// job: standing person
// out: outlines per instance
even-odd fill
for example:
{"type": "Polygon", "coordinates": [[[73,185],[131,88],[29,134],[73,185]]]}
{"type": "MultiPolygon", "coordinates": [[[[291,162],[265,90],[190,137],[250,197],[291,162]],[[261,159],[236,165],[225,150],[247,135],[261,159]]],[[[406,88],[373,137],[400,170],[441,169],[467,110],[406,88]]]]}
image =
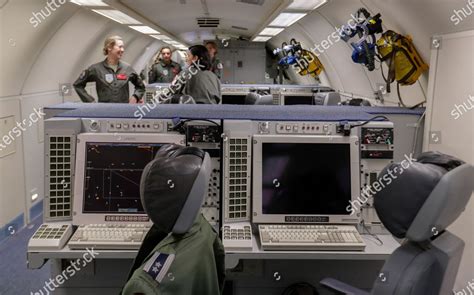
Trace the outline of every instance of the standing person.
{"type": "Polygon", "coordinates": [[[167,46],[161,48],[159,58],[152,67],[149,73],[149,79],[148,84],[157,83],[171,83],[174,79],[181,71],[181,67],[178,63],[174,62],[171,58],[172,54],[171,48],[167,46]]]}
{"type": "Polygon", "coordinates": [[[195,45],[190,47],[187,53],[186,62],[188,66],[187,70],[183,71],[183,74],[178,76],[178,80],[184,84],[182,92],[183,94],[192,96],[197,104],[219,104],[222,98],[221,95],[221,84],[218,78],[211,70],[211,63],[209,54],[207,48],[202,45],[195,45]],[[185,76],[184,74],[188,74],[184,81],[180,80],[185,76]]]}
{"type": "Polygon", "coordinates": [[[84,71],[74,83],[74,87],[83,102],[94,102],[94,99],[85,89],[87,82],[96,82],[96,87],[98,98],[98,102],[103,103],[140,103],[145,91],[145,85],[139,76],[129,64],[121,61],[124,51],[124,42],[120,36],[111,36],[104,41],[103,54],[107,56],[104,61],[94,64],[84,71]],[[129,81],[136,87],[133,96],[129,95],[129,81]]]}
{"type": "Polygon", "coordinates": [[[220,60],[217,56],[218,52],[218,48],[216,43],[212,41],[208,41],[205,45],[208,50],[210,56],[211,62],[211,71],[217,75],[219,79],[221,79],[223,74],[223,65],[220,60]]]}

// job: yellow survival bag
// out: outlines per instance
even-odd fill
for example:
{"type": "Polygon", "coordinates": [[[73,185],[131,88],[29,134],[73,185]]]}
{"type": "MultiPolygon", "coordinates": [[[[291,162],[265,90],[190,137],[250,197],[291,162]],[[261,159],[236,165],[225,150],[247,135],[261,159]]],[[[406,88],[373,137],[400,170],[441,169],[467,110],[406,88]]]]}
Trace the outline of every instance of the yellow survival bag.
{"type": "Polygon", "coordinates": [[[402,85],[412,85],[417,81],[421,74],[428,70],[429,67],[423,60],[416,49],[410,36],[404,36],[391,30],[388,30],[382,34],[381,38],[376,43],[380,59],[388,64],[389,70],[388,76],[386,80],[387,84],[387,91],[390,91],[390,84],[395,80],[402,85]]]}

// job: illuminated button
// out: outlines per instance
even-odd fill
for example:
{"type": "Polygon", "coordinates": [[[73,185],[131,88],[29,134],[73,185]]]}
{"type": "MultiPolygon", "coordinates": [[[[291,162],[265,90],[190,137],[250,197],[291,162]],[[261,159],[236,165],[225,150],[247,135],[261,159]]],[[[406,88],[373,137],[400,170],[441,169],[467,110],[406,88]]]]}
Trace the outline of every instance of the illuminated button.
{"type": "Polygon", "coordinates": [[[293,127],[293,131],[298,132],[298,126],[296,125],[294,126],[293,127]]]}
{"type": "Polygon", "coordinates": [[[122,127],[120,123],[117,123],[116,126],[117,129],[121,129],[121,127],[122,127]]]}
{"type": "Polygon", "coordinates": [[[123,127],[124,129],[128,129],[129,128],[129,124],[125,124],[124,122],[123,127]]]}
{"type": "Polygon", "coordinates": [[[287,131],[291,131],[291,125],[287,125],[286,128],[287,131]]]}
{"type": "Polygon", "coordinates": [[[323,131],[326,132],[328,131],[329,127],[328,125],[324,125],[323,127],[323,131]]]}
{"type": "Polygon", "coordinates": [[[153,127],[155,129],[159,129],[159,124],[154,124],[153,127]]]}

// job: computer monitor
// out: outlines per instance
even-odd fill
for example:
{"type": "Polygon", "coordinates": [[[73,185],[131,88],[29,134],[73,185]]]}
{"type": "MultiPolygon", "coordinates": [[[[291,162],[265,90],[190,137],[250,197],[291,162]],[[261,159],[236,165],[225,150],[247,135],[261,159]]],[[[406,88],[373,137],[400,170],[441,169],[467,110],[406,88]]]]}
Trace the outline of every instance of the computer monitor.
{"type": "Polygon", "coordinates": [[[169,143],[184,144],[184,136],[180,135],[148,134],[98,134],[84,133],[79,135],[76,150],[76,166],[74,187],[73,214],[73,224],[139,223],[149,223],[149,219],[143,208],[140,198],[140,179],[144,168],[155,156],[160,147],[169,143]]]}
{"type": "Polygon", "coordinates": [[[245,105],[246,94],[223,94],[222,97],[222,104],[228,104],[241,105],[245,105]]]}
{"type": "Polygon", "coordinates": [[[313,94],[304,95],[302,94],[300,95],[284,95],[283,98],[284,105],[314,105],[314,98],[313,94]]]}
{"type": "Polygon", "coordinates": [[[254,142],[253,159],[253,212],[252,223],[316,223],[353,224],[358,223],[359,217],[350,215],[351,211],[347,210],[351,200],[356,200],[360,194],[360,170],[358,140],[358,136],[329,136],[257,135],[253,137],[254,142]]]}

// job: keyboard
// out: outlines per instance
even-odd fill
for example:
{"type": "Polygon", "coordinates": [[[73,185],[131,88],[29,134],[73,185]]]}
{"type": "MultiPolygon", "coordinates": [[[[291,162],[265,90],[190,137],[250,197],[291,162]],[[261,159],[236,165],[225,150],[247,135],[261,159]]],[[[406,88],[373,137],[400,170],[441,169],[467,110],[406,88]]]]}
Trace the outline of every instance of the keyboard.
{"type": "Polygon", "coordinates": [[[91,248],[108,250],[106,249],[129,250],[139,249],[144,238],[149,229],[149,226],[141,224],[91,224],[87,225],[80,225],[68,243],[69,249],[82,249],[91,248]]]}
{"type": "Polygon", "coordinates": [[[225,224],[223,227],[222,238],[223,245],[225,250],[230,252],[235,251],[252,251],[253,247],[253,241],[251,227],[249,222],[242,222],[238,223],[225,224]]]}
{"type": "Polygon", "coordinates": [[[62,249],[72,233],[72,225],[64,223],[45,223],[40,226],[30,240],[28,244],[28,251],[54,250],[58,250],[62,249]]]}
{"type": "Polygon", "coordinates": [[[259,231],[262,250],[300,250],[319,251],[323,250],[330,251],[363,251],[366,246],[355,226],[345,225],[287,225],[259,225],[259,231]]]}

